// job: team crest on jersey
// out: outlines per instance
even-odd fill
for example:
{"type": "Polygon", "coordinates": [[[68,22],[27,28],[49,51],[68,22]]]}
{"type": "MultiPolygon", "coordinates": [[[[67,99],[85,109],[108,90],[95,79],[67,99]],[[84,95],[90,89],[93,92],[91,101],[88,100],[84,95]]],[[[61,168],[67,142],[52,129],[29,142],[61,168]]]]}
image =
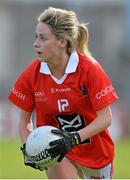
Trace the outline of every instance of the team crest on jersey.
{"type": "Polygon", "coordinates": [[[88,93],[86,89],[82,87],[81,89],[80,87],[80,92],[84,95],[88,95],[88,93]]]}

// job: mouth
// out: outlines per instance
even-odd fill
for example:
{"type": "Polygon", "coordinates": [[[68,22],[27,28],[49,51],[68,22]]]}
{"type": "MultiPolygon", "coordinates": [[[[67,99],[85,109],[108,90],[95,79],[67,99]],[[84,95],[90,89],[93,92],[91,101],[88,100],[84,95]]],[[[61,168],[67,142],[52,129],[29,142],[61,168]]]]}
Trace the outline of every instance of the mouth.
{"type": "Polygon", "coordinates": [[[36,50],[36,53],[38,57],[42,57],[40,56],[44,54],[40,51],[36,50]]]}
{"type": "Polygon", "coordinates": [[[37,54],[40,55],[43,53],[39,51],[38,52],[37,50],[37,54]]]}

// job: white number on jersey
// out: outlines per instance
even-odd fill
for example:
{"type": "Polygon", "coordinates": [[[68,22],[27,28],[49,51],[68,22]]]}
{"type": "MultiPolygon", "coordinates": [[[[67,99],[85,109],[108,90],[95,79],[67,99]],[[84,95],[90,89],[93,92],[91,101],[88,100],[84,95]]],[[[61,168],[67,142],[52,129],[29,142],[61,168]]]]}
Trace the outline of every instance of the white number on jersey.
{"type": "Polygon", "coordinates": [[[58,108],[59,112],[62,112],[69,111],[69,109],[68,111],[66,107],[70,106],[69,105],[68,100],[66,99],[59,99],[58,102],[58,108]]]}

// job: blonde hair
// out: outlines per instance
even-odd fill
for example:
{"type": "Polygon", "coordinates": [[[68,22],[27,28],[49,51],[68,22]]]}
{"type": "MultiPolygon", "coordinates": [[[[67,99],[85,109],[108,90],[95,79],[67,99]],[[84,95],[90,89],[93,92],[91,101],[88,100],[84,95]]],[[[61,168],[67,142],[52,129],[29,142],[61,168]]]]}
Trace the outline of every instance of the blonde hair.
{"type": "Polygon", "coordinates": [[[80,53],[84,55],[91,56],[91,55],[88,49],[88,45],[89,33],[86,24],[80,24],[75,13],[76,12],[60,9],[52,7],[50,7],[44,11],[38,18],[38,22],[44,22],[48,24],[52,29],[57,38],[64,38],[68,40],[68,43],[67,52],[70,53],[75,49],[80,53]]]}

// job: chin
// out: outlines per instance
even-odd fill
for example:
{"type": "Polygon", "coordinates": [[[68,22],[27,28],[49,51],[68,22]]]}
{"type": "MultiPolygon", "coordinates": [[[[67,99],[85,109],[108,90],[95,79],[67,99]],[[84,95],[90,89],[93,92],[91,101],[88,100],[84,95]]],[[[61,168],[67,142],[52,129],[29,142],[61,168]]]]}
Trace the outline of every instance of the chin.
{"type": "Polygon", "coordinates": [[[47,64],[47,60],[44,60],[46,59],[40,56],[38,56],[38,60],[42,62],[46,62],[47,64]]]}
{"type": "Polygon", "coordinates": [[[37,59],[42,62],[43,60],[44,62],[43,58],[42,58],[38,56],[37,59]]]}
{"type": "Polygon", "coordinates": [[[45,62],[47,61],[41,58],[39,58],[39,61],[44,62],[45,62]]]}

